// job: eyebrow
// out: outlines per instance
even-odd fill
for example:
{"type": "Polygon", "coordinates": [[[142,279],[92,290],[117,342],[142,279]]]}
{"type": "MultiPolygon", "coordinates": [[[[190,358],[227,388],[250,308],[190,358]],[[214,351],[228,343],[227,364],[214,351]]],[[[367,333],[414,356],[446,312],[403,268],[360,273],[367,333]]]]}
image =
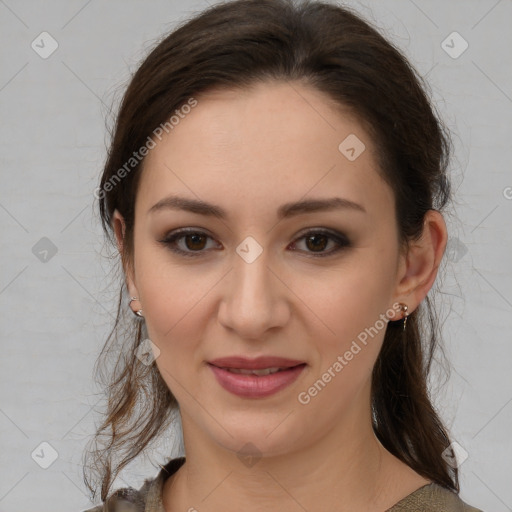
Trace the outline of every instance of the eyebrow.
{"type": "MultiPolygon", "coordinates": [[[[311,199],[288,203],[282,205],[278,208],[277,213],[278,219],[284,219],[300,214],[327,211],[335,209],[349,209],[361,212],[366,213],[365,208],[361,205],[350,200],[338,197],[321,199],[311,199]]],[[[216,217],[220,219],[226,219],[228,216],[227,212],[219,206],[199,200],[173,195],[164,198],[152,206],[147,213],[154,213],[160,211],[169,209],[176,210],[182,210],[202,215],[216,217]]]]}

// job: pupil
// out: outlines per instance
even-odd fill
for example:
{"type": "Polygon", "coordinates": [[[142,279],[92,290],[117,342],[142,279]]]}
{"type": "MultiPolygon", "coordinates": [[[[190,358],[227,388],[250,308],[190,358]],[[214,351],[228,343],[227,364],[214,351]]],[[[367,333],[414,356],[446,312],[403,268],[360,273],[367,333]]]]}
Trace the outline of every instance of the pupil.
{"type": "Polygon", "coordinates": [[[194,235],[187,235],[186,240],[186,245],[188,249],[200,249],[204,248],[204,235],[196,234],[192,234],[194,235]],[[191,239],[193,243],[188,243],[190,242],[191,239]]]}
{"type": "Polygon", "coordinates": [[[306,242],[309,250],[310,249],[315,250],[319,249],[321,250],[325,249],[327,238],[325,235],[313,235],[308,237],[306,242]],[[312,243],[312,245],[309,244],[312,243]]]}

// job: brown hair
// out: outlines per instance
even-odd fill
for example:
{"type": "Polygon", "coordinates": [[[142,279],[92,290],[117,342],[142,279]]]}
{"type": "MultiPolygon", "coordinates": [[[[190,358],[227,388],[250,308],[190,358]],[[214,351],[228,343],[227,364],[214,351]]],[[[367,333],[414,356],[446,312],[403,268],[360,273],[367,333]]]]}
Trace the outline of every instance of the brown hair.
{"type": "MultiPolygon", "coordinates": [[[[449,185],[445,175],[449,153],[449,139],[429,100],[424,83],[401,53],[364,20],[346,8],[315,1],[269,0],[238,0],[215,5],[176,29],[155,47],[136,71],[122,100],[98,194],[101,219],[106,236],[115,245],[111,223],[113,213],[116,208],[125,218],[126,226],[122,261],[129,266],[133,252],[134,205],[143,162],[138,162],[119,179],[119,171],[155,130],[195,95],[213,88],[247,87],[259,80],[299,81],[314,87],[341,105],[352,110],[370,131],[379,156],[380,172],[394,190],[398,227],[403,244],[421,235],[424,214],[430,209],[443,209],[449,198],[449,185]]],[[[427,299],[409,318],[405,334],[395,321],[388,324],[382,349],[373,370],[372,401],[374,431],[381,442],[389,451],[423,476],[449,489],[459,491],[457,470],[446,463],[441,454],[450,443],[448,435],[428,396],[427,379],[439,336],[436,315],[427,299]]],[[[126,317],[126,288],[122,282],[116,321],[99,359],[104,364],[112,354],[116,357],[115,368],[106,375],[108,402],[105,419],[98,429],[84,467],[85,481],[94,496],[97,487],[101,487],[101,498],[106,501],[114,479],[122,468],[145,450],[169,424],[178,404],[154,365],[146,366],[135,357],[135,350],[143,338],[143,326],[126,317]]]]}

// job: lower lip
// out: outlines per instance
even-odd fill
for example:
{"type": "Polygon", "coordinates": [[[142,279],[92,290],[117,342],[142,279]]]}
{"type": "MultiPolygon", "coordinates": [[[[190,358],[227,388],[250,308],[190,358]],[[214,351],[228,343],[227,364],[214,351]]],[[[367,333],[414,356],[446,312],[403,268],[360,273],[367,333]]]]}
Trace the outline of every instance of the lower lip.
{"type": "Polygon", "coordinates": [[[209,364],[217,380],[222,387],[228,391],[238,396],[252,398],[263,398],[274,394],[288,386],[295,381],[304,369],[306,365],[304,364],[264,376],[237,374],[209,364]]]}

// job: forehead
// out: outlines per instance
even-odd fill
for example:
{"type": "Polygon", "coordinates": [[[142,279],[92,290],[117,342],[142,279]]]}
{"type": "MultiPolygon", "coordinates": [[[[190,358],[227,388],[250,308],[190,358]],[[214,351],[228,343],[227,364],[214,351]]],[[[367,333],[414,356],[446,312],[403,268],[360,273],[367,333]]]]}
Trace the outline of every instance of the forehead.
{"type": "Polygon", "coordinates": [[[186,114],[181,115],[179,121],[160,141],[155,138],[156,146],[146,157],[139,187],[137,203],[148,208],[167,193],[178,193],[223,204],[229,203],[238,212],[263,210],[275,203],[282,203],[309,195],[318,196],[333,195],[333,191],[355,201],[367,204],[383,198],[392,201],[392,194],[378,171],[372,139],[354,116],[318,91],[299,83],[265,82],[245,89],[215,90],[195,97],[197,105],[186,114]]]}

